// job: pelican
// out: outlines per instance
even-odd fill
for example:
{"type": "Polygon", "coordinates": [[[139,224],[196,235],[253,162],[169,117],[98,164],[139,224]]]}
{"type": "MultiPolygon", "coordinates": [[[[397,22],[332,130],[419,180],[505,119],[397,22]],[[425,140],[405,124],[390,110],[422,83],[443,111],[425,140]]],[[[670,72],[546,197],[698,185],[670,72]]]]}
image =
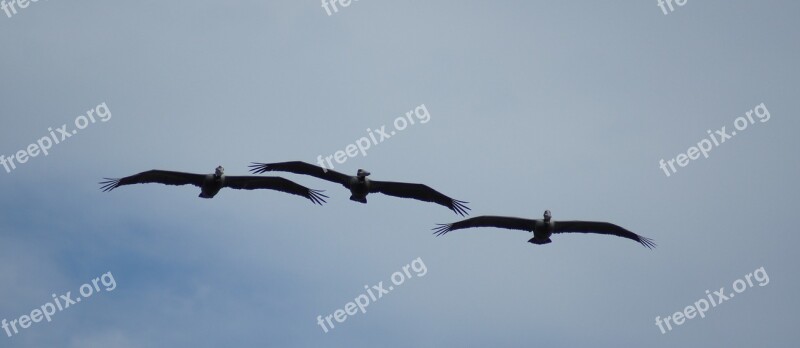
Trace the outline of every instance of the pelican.
{"type": "Polygon", "coordinates": [[[351,191],[350,200],[362,203],[367,203],[366,196],[370,193],[381,193],[392,196],[436,203],[452,210],[462,216],[468,215],[466,202],[453,199],[423,184],[417,184],[370,180],[366,177],[372,174],[359,168],[355,176],[350,176],[301,161],[292,161],[279,163],[253,163],[250,167],[252,173],[259,174],[269,171],[282,171],[313,176],[325,180],[340,184],[351,191]]]}
{"type": "Polygon", "coordinates": [[[452,231],[465,228],[484,227],[493,227],[533,232],[533,238],[527,241],[537,245],[552,243],[550,238],[553,233],[593,233],[618,236],[633,240],[652,250],[656,245],[653,240],[638,235],[626,229],[614,224],[606,222],[576,221],[551,221],[551,212],[547,209],[544,213],[544,218],[535,220],[510,217],[492,216],[480,216],[449,224],[440,224],[434,228],[434,234],[440,236],[452,231]]]}
{"type": "Polygon", "coordinates": [[[104,178],[105,181],[101,182],[103,192],[107,192],[124,185],[147,183],[158,183],[168,185],[184,185],[191,184],[202,188],[199,197],[211,199],[224,187],[249,190],[258,189],[270,189],[305,197],[314,203],[322,205],[327,197],[321,191],[310,189],[284,178],[278,177],[234,176],[225,176],[223,166],[218,166],[213,174],[198,174],[159,170],[153,170],[147,171],[119,179],[104,178]]]}

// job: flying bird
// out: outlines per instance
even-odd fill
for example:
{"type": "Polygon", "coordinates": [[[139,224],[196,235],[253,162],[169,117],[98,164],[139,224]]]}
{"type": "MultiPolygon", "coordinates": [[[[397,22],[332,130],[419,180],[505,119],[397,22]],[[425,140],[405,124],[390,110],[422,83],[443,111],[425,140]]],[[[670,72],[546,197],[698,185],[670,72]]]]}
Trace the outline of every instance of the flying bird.
{"type": "Polygon", "coordinates": [[[253,163],[250,167],[252,173],[259,174],[269,171],[282,171],[313,176],[325,180],[340,184],[351,191],[350,200],[362,203],[367,203],[366,196],[370,193],[381,193],[392,196],[436,203],[452,210],[462,216],[468,215],[466,202],[453,199],[423,184],[368,180],[367,178],[371,173],[359,168],[355,176],[351,176],[300,161],[277,163],[253,163]]]}
{"type": "Polygon", "coordinates": [[[533,232],[533,238],[527,241],[534,244],[546,244],[551,242],[550,236],[555,233],[591,233],[613,235],[633,240],[652,250],[656,245],[653,240],[643,237],[617,225],[606,222],[576,221],[551,221],[551,211],[545,210],[543,219],[526,219],[510,217],[492,216],[480,216],[449,224],[440,224],[434,228],[434,234],[440,236],[455,230],[478,227],[493,227],[533,232]]]}
{"type": "Polygon", "coordinates": [[[147,171],[119,179],[104,178],[101,189],[106,193],[120,186],[145,183],[158,183],[168,185],[185,185],[190,184],[201,188],[200,198],[212,198],[224,187],[249,190],[258,189],[269,189],[301,196],[306,198],[317,204],[325,203],[323,191],[310,189],[284,178],[278,177],[243,176],[225,176],[223,166],[218,166],[213,174],[198,174],[159,170],[153,170],[147,171]]]}

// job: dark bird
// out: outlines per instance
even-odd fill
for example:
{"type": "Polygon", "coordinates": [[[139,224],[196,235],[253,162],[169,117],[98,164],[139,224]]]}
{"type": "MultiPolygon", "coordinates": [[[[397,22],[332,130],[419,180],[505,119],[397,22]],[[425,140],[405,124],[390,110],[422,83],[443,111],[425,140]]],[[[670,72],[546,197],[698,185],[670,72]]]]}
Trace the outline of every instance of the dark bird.
{"type": "Polygon", "coordinates": [[[526,219],[510,217],[490,216],[484,216],[476,217],[449,224],[439,224],[434,230],[436,235],[440,236],[452,231],[460,229],[479,227],[493,227],[533,232],[533,237],[528,242],[535,244],[546,244],[551,242],[550,236],[554,233],[592,233],[618,236],[633,240],[651,249],[656,246],[653,240],[643,237],[617,225],[606,222],[576,221],[551,221],[551,212],[547,209],[544,213],[544,219],[526,219]]]}
{"type": "Polygon", "coordinates": [[[351,191],[350,200],[362,203],[367,203],[366,196],[370,193],[381,193],[392,196],[436,203],[449,208],[461,216],[468,215],[466,202],[453,199],[423,184],[417,184],[370,180],[366,178],[370,173],[362,169],[358,169],[356,176],[349,176],[338,172],[300,161],[277,163],[253,163],[250,167],[252,173],[259,174],[270,171],[282,171],[313,176],[325,180],[340,184],[351,191]]]}
{"type": "Polygon", "coordinates": [[[101,189],[107,192],[124,185],[147,183],[158,183],[168,185],[185,185],[190,184],[201,188],[200,198],[212,198],[224,187],[249,190],[258,189],[270,189],[301,196],[306,198],[317,204],[325,203],[323,191],[310,189],[284,178],[278,177],[244,176],[225,176],[223,166],[218,166],[213,174],[198,174],[158,170],[152,170],[119,179],[104,178],[101,189]]]}

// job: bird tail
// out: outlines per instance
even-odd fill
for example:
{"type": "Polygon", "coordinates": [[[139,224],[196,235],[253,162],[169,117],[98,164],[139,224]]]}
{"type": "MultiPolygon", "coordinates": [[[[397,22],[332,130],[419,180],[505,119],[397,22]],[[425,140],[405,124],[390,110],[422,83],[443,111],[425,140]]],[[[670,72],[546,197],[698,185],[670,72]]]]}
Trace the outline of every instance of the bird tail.
{"type": "Polygon", "coordinates": [[[351,195],[350,198],[350,200],[366,204],[367,202],[367,200],[365,196],[363,197],[358,197],[354,195],[351,195]]]}
{"type": "Polygon", "coordinates": [[[536,237],[532,238],[527,242],[539,245],[547,244],[552,242],[550,238],[541,239],[537,239],[536,237]]]}

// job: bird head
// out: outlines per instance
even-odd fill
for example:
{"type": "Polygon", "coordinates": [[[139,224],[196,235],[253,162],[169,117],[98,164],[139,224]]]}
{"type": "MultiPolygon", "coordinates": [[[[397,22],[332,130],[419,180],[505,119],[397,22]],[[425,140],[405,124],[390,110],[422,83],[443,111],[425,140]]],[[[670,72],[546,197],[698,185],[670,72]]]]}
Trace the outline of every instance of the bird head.
{"type": "Polygon", "coordinates": [[[545,210],[544,215],[544,220],[545,222],[549,222],[551,219],[552,215],[550,211],[551,210],[545,210]]]}
{"type": "Polygon", "coordinates": [[[224,169],[220,164],[215,170],[215,177],[221,177],[224,173],[224,169]]]}
{"type": "Polygon", "coordinates": [[[357,173],[357,177],[360,179],[364,179],[365,177],[370,175],[371,173],[366,171],[362,169],[358,169],[357,173]]]}

